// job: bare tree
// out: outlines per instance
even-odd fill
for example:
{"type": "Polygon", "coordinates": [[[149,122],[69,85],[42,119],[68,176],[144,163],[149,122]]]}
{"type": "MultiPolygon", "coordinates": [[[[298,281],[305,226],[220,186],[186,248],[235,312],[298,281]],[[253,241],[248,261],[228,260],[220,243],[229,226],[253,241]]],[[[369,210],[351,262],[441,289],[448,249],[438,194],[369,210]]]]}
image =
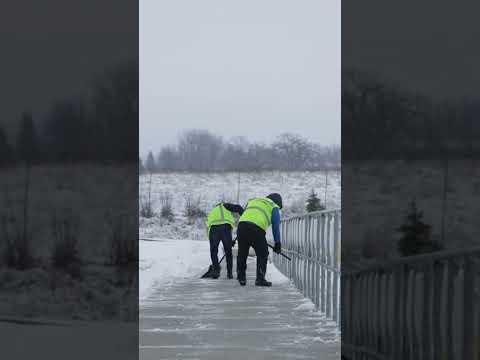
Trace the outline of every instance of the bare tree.
{"type": "MultiPolygon", "coordinates": [[[[283,134],[277,138],[276,142],[270,145],[259,143],[250,143],[245,137],[235,137],[227,141],[204,130],[187,130],[179,136],[177,146],[163,146],[158,154],[156,164],[150,168],[160,171],[193,171],[197,172],[222,171],[250,171],[273,170],[318,170],[323,169],[327,166],[334,168],[340,168],[340,148],[333,146],[327,147],[312,143],[296,134],[283,134]]],[[[156,161],[149,153],[145,166],[147,169],[156,161]]]]}
{"type": "Polygon", "coordinates": [[[277,139],[273,145],[274,149],[278,151],[284,165],[284,170],[297,170],[304,169],[310,158],[312,146],[306,139],[298,135],[289,133],[284,133],[277,137],[277,139]]]}
{"type": "Polygon", "coordinates": [[[184,170],[199,171],[210,171],[215,170],[215,166],[220,156],[222,148],[222,139],[205,130],[188,130],[181,134],[179,138],[178,147],[180,157],[184,165],[184,170]]]}
{"type": "Polygon", "coordinates": [[[24,181],[23,206],[23,222],[22,237],[18,239],[17,248],[17,266],[21,269],[27,268],[32,264],[33,260],[30,247],[29,220],[30,188],[31,169],[33,164],[39,160],[39,143],[34,122],[30,113],[24,113],[22,116],[21,125],[17,139],[17,155],[20,161],[23,162],[25,170],[24,181]]]}
{"type": "Polygon", "coordinates": [[[178,154],[175,148],[171,146],[165,146],[160,151],[157,158],[157,162],[158,170],[163,171],[167,171],[178,170],[180,169],[179,158],[178,154]]]}

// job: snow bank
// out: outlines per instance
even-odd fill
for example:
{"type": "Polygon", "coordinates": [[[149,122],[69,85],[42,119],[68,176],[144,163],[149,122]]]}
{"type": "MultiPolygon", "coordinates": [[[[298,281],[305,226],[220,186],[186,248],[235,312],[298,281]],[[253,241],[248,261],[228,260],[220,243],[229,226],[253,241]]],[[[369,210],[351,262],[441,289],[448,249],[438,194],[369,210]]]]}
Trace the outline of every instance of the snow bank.
{"type": "Polygon", "coordinates": [[[140,241],[139,248],[139,298],[142,300],[149,296],[155,289],[169,285],[175,281],[188,277],[197,275],[208,268],[210,261],[209,245],[208,241],[182,240],[173,240],[163,239],[155,241],[140,241]]]}
{"type": "Polygon", "coordinates": [[[296,311],[314,311],[315,309],[315,304],[312,304],[314,303],[307,299],[306,298],[305,302],[299,305],[295,308],[293,309],[296,311]]]}
{"type": "Polygon", "coordinates": [[[289,279],[284,275],[275,267],[273,263],[269,263],[267,267],[267,271],[266,278],[270,281],[271,281],[275,284],[286,282],[289,282],[289,279]]]}

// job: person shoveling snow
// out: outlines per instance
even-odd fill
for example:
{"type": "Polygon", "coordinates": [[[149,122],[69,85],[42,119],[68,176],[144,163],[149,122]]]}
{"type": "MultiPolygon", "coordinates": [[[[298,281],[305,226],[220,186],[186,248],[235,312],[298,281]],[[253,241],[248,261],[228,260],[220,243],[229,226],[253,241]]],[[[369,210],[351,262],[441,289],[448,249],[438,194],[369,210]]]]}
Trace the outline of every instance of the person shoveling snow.
{"type": "Polygon", "coordinates": [[[225,203],[219,203],[209,212],[207,219],[207,228],[210,245],[210,254],[212,263],[210,266],[208,271],[201,278],[205,278],[209,277],[215,279],[219,278],[221,270],[221,267],[218,258],[218,247],[220,242],[222,242],[227,265],[227,279],[233,279],[232,269],[233,263],[232,247],[234,246],[234,242],[232,240],[232,230],[235,225],[235,221],[233,213],[237,213],[241,216],[243,213],[243,207],[237,204],[225,203]]]}
{"type": "Polygon", "coordinates": [[[264,198],[257,198],[249,200],[245,209],[240,218],[237,232],[238,242],[237,271],[237,278],[241,286],[246,286],[246,276],[247,258],[250,247],[254,248],[257,257],[256,264],[257,268],[255,286],[270,286],[273,284],[266,280],[265,277],[269,252],[266,237],[266,231],[271,224],[274,241],[274,252],[281,255],[280,230],[280,210],[283,207],[282,198],[279,193],[273,193],[264,198]]]}

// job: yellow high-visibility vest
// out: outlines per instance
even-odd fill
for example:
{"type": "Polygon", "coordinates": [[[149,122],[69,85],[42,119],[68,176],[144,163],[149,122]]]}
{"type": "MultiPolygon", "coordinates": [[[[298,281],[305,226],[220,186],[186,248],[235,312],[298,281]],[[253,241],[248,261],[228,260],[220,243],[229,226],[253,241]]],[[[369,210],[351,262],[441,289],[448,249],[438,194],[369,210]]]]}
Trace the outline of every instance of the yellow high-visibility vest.
{"type": "Polygon", "coordinates": [[[207,226],[207,232],[209,236],[211,226],[214,225],[230,224],[233,228],[235,224],[235,221],[232,213],[224,207],[222,203],[220,203],[212,209],[208,215],[206,224],[207,226]]]}
{"type": "Polygon", "coordinates": [[[239,222],[249,222],[253,223],[258,226],[265,231],[266,231],[271,224],[272,212],[274,208],[278,208],[280,207],[268,198],[256,198],[248,201],[247,206],[245,210],[239,220],[239,222]]]}

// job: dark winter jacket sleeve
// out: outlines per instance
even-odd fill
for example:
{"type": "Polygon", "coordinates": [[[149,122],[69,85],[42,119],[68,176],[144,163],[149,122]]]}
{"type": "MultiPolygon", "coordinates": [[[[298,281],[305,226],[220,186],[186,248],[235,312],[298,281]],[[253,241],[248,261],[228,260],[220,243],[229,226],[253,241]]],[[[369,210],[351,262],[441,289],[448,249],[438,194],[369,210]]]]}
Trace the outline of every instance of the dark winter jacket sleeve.
{"type": "Polygon", "coordinates": [[[274,240],[275,243],[279,243],[281,242],[280,235],[280,212],[278,208],[274,208],[272,211],[272,221],[271,219],[272,227],[272,232],[274,240]]]}
{"type": "Polygon", "coordinates": [[[231,212],[237,213],[240,215],[242,215],[244,211],[243,207],[237,204],[225,203],[223,203],[224,207],[231,212]]]}

